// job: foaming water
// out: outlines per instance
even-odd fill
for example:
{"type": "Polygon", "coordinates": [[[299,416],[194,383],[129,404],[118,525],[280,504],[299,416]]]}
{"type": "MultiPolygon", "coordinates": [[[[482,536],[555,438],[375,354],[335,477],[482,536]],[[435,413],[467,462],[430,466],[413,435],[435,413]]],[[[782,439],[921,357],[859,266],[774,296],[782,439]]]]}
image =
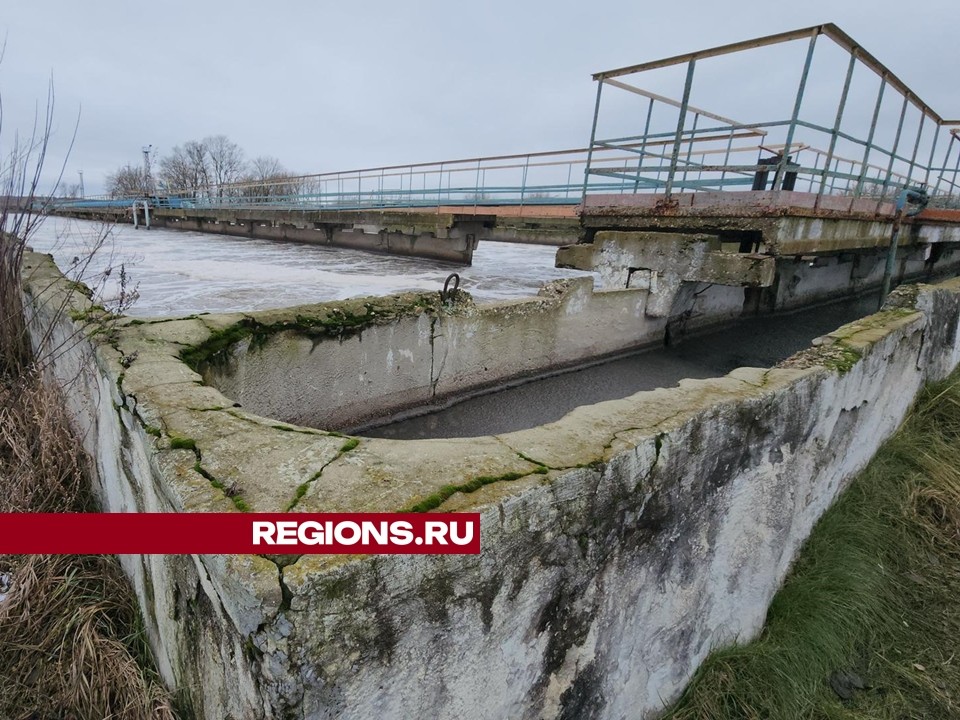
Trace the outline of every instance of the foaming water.
{"type": "Polygon", "coordinates": [[[534,295],[547,280],[591,274],[553,267],[556,248],[523,244],[482,242],[475,253],[472,267],[462,267],[425,259],[388,256],[353,250],[162,229],[136,230],[130,225],[112,225],[103,241],[104,225],[94,222],[48,216],[29,241],[36,251],[52,254],[59,267],[72,277],[101,290],[107,304],[118,296],[120,287],[117,268],[122,264],[128,276],[128,287],[136,286],[140,297],[127,313],[144,318],[205,312],[233,312],[272,308],[355,297],[441,289],[451,271],[461,274],[461,288],[470,292],[479,303],[534,295]],[[90,263],[82,268],[73,259],[85,257],[99,245],[90,263]]]}

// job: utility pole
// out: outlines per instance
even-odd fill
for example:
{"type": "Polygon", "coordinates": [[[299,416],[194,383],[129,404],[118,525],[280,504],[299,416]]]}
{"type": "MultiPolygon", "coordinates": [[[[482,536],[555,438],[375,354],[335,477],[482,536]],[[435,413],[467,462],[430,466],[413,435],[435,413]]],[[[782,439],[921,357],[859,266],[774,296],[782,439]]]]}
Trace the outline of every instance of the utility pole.
{"type": "Polygon", "coordinates": [[[79,190],[80,198],[83,199],[85,198],[84,182],[83,177],[83,171],[78,169],[79,179],[79,190]]]}
{"type": "Polygon", "coordinates": [[[150,155],[152,150],[152,143],[151,145],[143,146],[142,150],[144,158],[144,180],[145,188],[148,194],[151,194],[153,189],[152,184],[150,155]]]}

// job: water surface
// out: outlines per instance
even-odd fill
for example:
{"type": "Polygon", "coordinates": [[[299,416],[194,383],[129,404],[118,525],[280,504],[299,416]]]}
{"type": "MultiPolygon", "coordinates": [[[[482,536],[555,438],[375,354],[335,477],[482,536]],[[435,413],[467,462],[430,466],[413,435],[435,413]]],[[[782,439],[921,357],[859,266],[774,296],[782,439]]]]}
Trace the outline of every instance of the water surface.
{"type": "Polygon", "coordinates": [[[398,257],[353,250],[277,241],[237,238],[197,232],[162,229],[136,230],[130,225],[114,225],[105,232],[102,223],[48,216],[28,242],[36,251],[52,253],[60,268],[103,292],[108,304],[119,292],[119,266],[123,264],[131,286],[137,288],[140,298],[128,309],[128,314],[143,317],[186,315],[195,313],[247,311],[343,299],[357,296],[440,290],[451,271],[461,274],[461,288],[471,293],[479,303],[535,295],[542,284],[553,279],[591,274],[553,267],[556,247],[481,241],[470,268],[421,258],[398,257]],[[91,263],[79,276],[73,258],[85,258],[93,247],[98,247],[91,263]],[[107,267],[112,269],[108,277],[103,276],[107,267]]]}

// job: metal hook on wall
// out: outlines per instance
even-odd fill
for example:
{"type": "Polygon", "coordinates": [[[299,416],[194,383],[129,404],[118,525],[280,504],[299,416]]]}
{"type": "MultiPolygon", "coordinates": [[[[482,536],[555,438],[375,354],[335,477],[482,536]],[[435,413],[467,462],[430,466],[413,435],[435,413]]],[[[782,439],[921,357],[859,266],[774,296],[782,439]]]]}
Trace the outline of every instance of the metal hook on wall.
{"type": "Polygon", "coordinates": [[[452,273],[446,278],[443,289],[440,293],[441,302],[452,302],[459,288],[460,281],[460,277],[458,273],[452,273]],[[451,281],[453,281],[453,285],[451,289],[451,281]]]}

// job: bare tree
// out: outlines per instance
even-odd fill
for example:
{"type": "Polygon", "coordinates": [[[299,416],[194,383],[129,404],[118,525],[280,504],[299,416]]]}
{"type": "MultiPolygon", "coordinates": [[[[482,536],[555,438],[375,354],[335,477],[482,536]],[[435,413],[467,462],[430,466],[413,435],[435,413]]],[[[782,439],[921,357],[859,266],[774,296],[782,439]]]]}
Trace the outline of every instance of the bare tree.
{"type": "Polygon", "coordinates": [[[133,197],[142,197],[150,194],[150,179],[144,167],[127,164],[106,177],[107,192],[113,198],[133,197]]]}
{"type": "Polygon", "coordinates": [[[79,182],[77,183],[66,184],[62,186],[59,196],[65,198],[72,199],[81,197],[81,186],[79,182]]]}
{"type": "Polygon", "coordinates": [[[250,198],[270,198],[296,194],[300,188],[300,180],[290,173],[277,158],[270,156],[258,156],[250,162],[248,171],[241,180],[240,195],[250,198]]]}
{"type": "MultiPolygon", "coordinates": [[[[48,86],[46,110],[44,115],[35,117],[33,128],[29,136],[14,135],[8,150],[0,155],[0,377],[19,374],[29,363],[31,358],[29,338],[25,324],[21,270],[26,241],[41,221],[43,216],[28,211],[45,209],[46,200],[36,197],[42,170],[49,146],[53,123],[54,93],[52,80],[48,86]]],[[[3,128],[2,101],[0,103],[0,132],[3,128]]],[[[0,62],[5,48],[0,44],[0,62]]],[[[56,182],[62,178],[63,166],[56,182]]]]}
{"type": "Polygon", "coordinates": [[[195,197],[199,193],[200,189],[208,185],[210,180],[210,170],[207,150],[203,142],[189,141],[180,146],[175,146],[169,155],[161,159],[159,163],[159,175],[161,183],[168,193],[177,195],[195,197]]]}
{"type": "Polygon", "coordinates": [[[218,196],[223,196],[224,186],[239,181],[246,168],[243,150],[235,143],[231,141],[224,135],[217,135],[205,138],[202,142],[207,151],[210,162],[212,183],[217,187],[218,196]]]}

